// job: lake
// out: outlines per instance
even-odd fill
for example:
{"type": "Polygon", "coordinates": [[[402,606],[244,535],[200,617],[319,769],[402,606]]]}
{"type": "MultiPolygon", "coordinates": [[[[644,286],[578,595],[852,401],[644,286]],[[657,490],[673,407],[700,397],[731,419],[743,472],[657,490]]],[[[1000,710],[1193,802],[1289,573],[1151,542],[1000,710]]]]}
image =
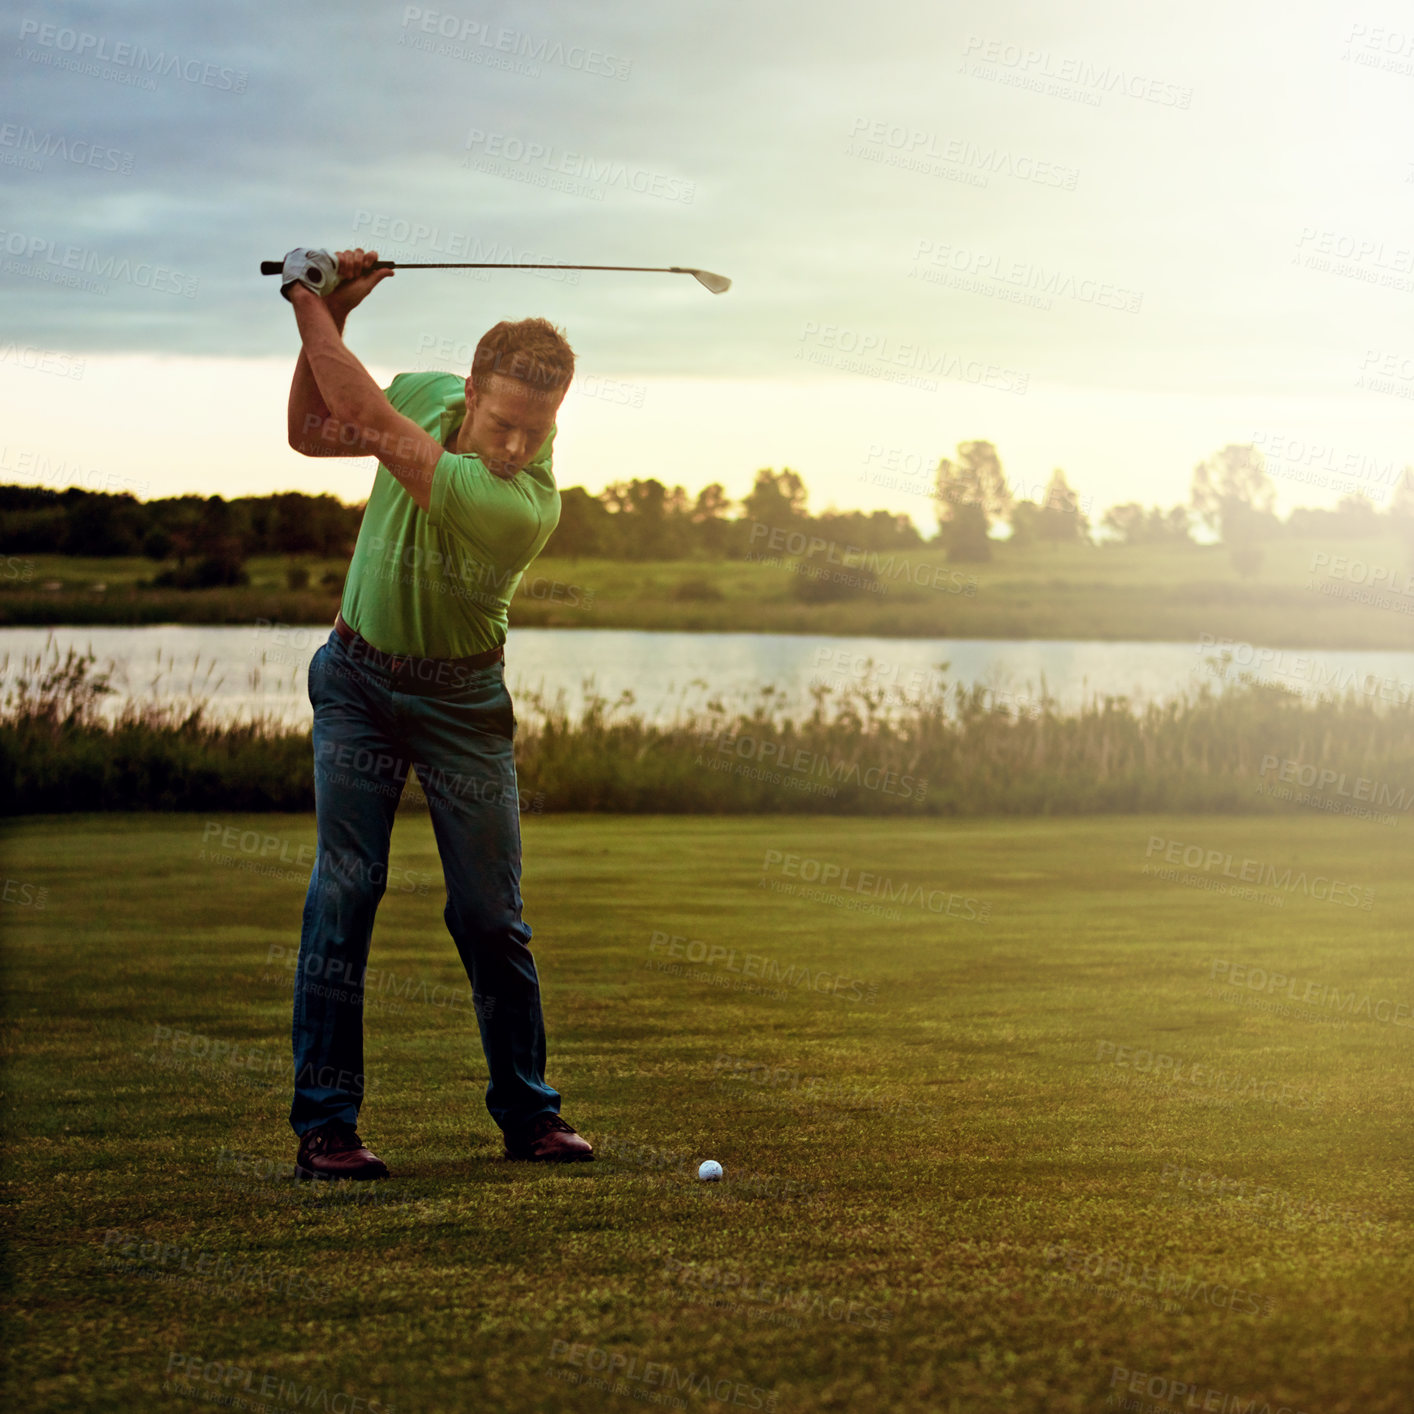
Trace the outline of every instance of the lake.
{"type": "MultiPolygon", "coordinates": [[[[730,709],[757,700],[766,689],[794,704],[809,706],[812,686],[840,690],[853,683],[874,688],[886,711],[943,681],[975,685],[1024,711],[1046,693],[1068,709],[1098,697],[1123,696],[1139,702],[1160,701],[1221,681],[1219,643],[887,639],[763,634],[521,628],[510,632],[505,673],[520,715],[529,717],[535,695],[562,701],[576,715],[589,692],[657,721],[668,721],[716,698],[730,709]]],[[[26,657],[91,651],[124,697],[176,704],[207,696],[209,717],[229,721],[260,715],[307,725],[311,716],[306,687],[307,662],[329,635],[330,626],[168,626],[0,628],[0,677],[8,686],[26,657]]],[[[1239,644],[1230,647],[1229,679],[1242,672],[1311,695],[1352,687],[1378,701],[1409,702],[1414,681],[1414,652],[1275,649],[1239,644]]]]}

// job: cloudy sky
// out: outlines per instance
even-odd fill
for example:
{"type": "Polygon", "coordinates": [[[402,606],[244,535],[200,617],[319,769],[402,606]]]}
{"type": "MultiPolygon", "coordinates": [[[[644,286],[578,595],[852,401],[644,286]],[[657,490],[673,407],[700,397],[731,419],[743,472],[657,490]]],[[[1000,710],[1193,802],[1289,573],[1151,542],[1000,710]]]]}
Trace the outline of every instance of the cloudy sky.
{"type": "Polygon", "coordinates": [[[297,245],[374,248],[393,258],[705,266],[734,280],[722,297],[679,275],[408,271],[384,283],[348,323],[347,342],[384,383],[401,368],[465,369],[478,335],[495,320],[542,313],[568,331],[580,372],[561,414],[555,468],[562,486],[641,476],[744,494],[759,466],[794,466],[811,488],[811,505],[902,509],[930,529],[929,470],[964,439],[993,440],[1018,493],[1034,493],[1061,466],[1094,515],[1118,501],[1183,501],[1195,462],[1230,441],[1263,447],[1284,509],[1363,489],[1379,505],[1414,448],[1414,22],[1392,3],[1070,3],[740,3],[481,3],[439,9],[361,0],[298,7],[68,3],[7,9],[0,35],[0,282],[6,315],[0,334],[0,480],[165,494],[328,490],[351,502],[367,495],[372,462],[301,459],[284,444],[284,405],[298,342],[292,312],[257,265],[297,245]]]}

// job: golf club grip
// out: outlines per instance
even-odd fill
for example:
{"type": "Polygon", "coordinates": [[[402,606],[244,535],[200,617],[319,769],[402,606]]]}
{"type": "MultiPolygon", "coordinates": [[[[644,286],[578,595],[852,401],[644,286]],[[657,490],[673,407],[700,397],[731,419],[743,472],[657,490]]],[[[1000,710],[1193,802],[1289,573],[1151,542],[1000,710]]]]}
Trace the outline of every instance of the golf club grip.
{"type": "MultiPolygon", "coordinates": [[[[283,267],[283,261],[261,261],[260,272],[264,276],[278,275],[282,273],[283,267]]],[[[371,269],[396,268],[395,262],[389,261],[376,261],[371,269]]]]}

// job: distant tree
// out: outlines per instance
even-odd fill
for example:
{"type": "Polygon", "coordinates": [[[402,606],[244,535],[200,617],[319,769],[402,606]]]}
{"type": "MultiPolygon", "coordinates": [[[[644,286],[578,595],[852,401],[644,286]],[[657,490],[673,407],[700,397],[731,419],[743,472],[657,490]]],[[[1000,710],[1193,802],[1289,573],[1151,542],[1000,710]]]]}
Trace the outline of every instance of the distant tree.
{"type": "Polygon", "coordinates": [[[703,488],[698,494],[689,517],[693,527],[696,546],[709,557],[719,558],[728,553],[733,537],[733,527],[727,515],[733,503],[721,483],[713,482],[703,488]]]}
{"type": "Polygon", "coordinates": [[[783,530],[795,527],[807,517],[806,508],[808,493],[802,478],[790,468],[783,468],[779,473],[769,469],[761,469],[757,471],[753,488],[742,501],[743,517],[749,522],[783,530]]]}
{"type": "Polygon", "coordinates": [[[82,556],[125,556],[139,554],[141,547],[142,511],[137,499],[129,493],[114,495],[87,492],[69,487],[65,494],[67,520],[64,553],[82,556]]]}
{"type": "Polygon", "coordinates": [[[690,508],[685,490],[679,485],[670,490],[655,478],[612,483],[600,493],[600,499],[617,522],[616,529],[620,552],[629,558],[641,560],[679,558],[687,548],[690,508]]]}
{"type": "Polygon", "coordinates": [[[814,518],[812,526],[815,532],[827,540],[840,546],[852,546],[864,550],[879,551],[920,546],[924,541],[908,514],[877,510],[871,513],[860,511],[838,511],[831,509],[814,518]]]}
{"type": "Polygon", "coordinates": [[[1273,511],[1276,490],[1266,471],[1263,456],[1253,444],[1228,444],[1219,452],[1199,463],[1194,469],[1190,500],[1197,518],[1228,546],[1235,569],[1245,578],[1255,574],[1262,562],[1263,553],[1259,542],[1281,530],[1273,511]]]}
{"type": "Polygon", "coordinates": [[[1403,519],[1414,521],[1414,465],[1404,467],[1402,475],[1395,488],[1387,514],[1392,519],[1403,519]]]}
{"type": "Polygon", "coordinates": [[[1041,507],[1041,521],[1038,530],[1041,539],[1063,543],[1089,540],[1089,521],[1081,509],[1078,495],[1069,485],[1063,470],[1058,468],[1053,471],[1041,507]]]}
{"type": "Polygon", "coordinates": [[[1414,465],[1404,468],[1403,475],[1392,496],[1387,518],[1405,547],[1412,567],[1414,564],[1414,465]]]}
{"type": "Polygon", "coordinates": [[[1230,444],[1195,466],[1189,499],[1197,520],[1226,543],[1255,538],[1275,530],[1274,515],[1275,487],[1266,471],[1263,456],[1253,444],[1230,444]]]}
{"type": "Polygon", "coordinates": [[[939,538],[947,550],[950,560],[979,561],[989,559],[991,553],[988,531],[993,520],[1004,518],[1010,513],[1012,499],[995,446],[987,441],[975,440],[957,445],[957,462],[941,458],[935,472],[935,497],[939,522],[939,538]]]}
{"type": "Polygon", "coordinates": [[[1382,529],[1379,513],[1367,496],[1357,493],[1342,496],[1337,504],[1336,514],[1341,524],[1341,532],[1351,538],[1367,538],[1379,535],[1382,529]]]}
{"type": "Polygon", "coordinates": [[[1080,509],[1079,498],[1069,485],[1062,470],[1055,469],[1040,504],[1025,500],[1012,504],[1010,515],[1013,541],[1021,546],[1039,541],[1065,543],[1089,540],[1088,519],[1080,509]]]}
{"type": "Polygon", "coordinates": [[[1155,505],[1147,511],[1138,503],[1133,502],[1115,506],[1106,511],[1101,521],[1101,528],[1128,545],[1159,543],[1191,543],[1189,514],[1186,508],[1180,505],[1165,511],[1155,505]]]}
{"type": "Polygon", "coordinates": [[[1385,522],[1369,499],[1361,494],[1343,495],[1335,509],[1299,507],[1293,509],[1286,522],[1287,534],[1297,537],[1331,539],[1358,539],[1375,537],[1384,533],[1385,522]]]}
{"type": "Polygon", "coordinates": [[[954,507],[948,519],[940,523],[938,538],[945,548],[949,562],[982,562],[991,559],[991,542],[988,533],[988,521],[983,506],[971,503],[963,503],[954,507]]]}
{"type": "Polygon", "coordinates": [[[546,546],[546,554],[567,556],[571,558],[608,556],[615,550],[615,529],[612,516],[603,502],[582,487],[570,487],[562,490],[560,519],[546,546]]]}
{"type": "Polygon", "coordinates": [[[995,446],[987,441],[976,440],[959,444],[956,450],[958,461],[940,459],[935,473],[935,498],[939,505],[940,518],[949,519],[953,509],[962,505],[975,505],[981,508],[989,527],[994,520],[1005,519],[1013,499],[995,446]]]}

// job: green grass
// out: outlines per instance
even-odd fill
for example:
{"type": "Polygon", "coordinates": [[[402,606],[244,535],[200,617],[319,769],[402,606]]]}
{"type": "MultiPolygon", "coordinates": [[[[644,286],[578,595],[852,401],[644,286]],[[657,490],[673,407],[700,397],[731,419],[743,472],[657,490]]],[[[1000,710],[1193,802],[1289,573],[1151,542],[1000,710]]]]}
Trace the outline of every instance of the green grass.
{"type": "MultiPolygon", "coordinates": [[[[510,611],[511,626],[601,627],[713,632],[736,631],[915,637],[1191,641],[1205,635],[1281,647],[1408,648],[1414,603],[1408,594],[1385,591],[1386,606],[1360,601],[1364,585],[1347,571],[1332,581],[1330,571],[1340,558],[1357,562],[1400,584],[1413,569],[1410,547],[1393,535],[1357,541],[1281,539],[1265,543],[1263,565],[1249,580],[1238,576],[1223,546],[995,546],[991,562],[949,566],[941,550],[898,551],[874,561],[882,591],[839,604],[805,604],[796,599],[800,566],[839,573],[822,552],[803,562],[620,562],[542,557],[530,567],[510,611]]],[[[40,555],[20,558],[21,570],[0,581],[0,625],[56,623],[249,623],[258,618],[294,623],[331,621],[338,595],[315,588],[297,592],[285,590],[286,559],[266,555],[249,560],[250,587],[201,591],[137,590],[136,580],[154,574],[153,563],[142,559],[100,560],[40,555]],[[38,588],[46,580],[63,581],[58,593],[38,588]]],[[[343,574],[343,563],[304,558],[315,586],[329,570],[343,574]]]]}
{"type": "MultiPolygon", "coordinates": [[[[10,1402],[32,1411],[153,1408],[174,1352],[322,1389],[408,1410],[634,1410],[660,1391],[660,1367],[742,1384],[680,1395],[686,1409],[1106,1411],[1116,1367],[1195,1386],[1199,1404],[1169,1390],[1158,1412],[1201,1407],[1202,1390],[1330,1414],[1407,1410],[1414,1257],[1410,1223],[1409,921],[1414,899],[1405,834],[1337,820],[1181,817],[1051,821],[894,822],[824,819],[527,817],[524,889],[545,996],[552,1082],[601,1157],[561,1172],[505,1163],[484,1106],[483,1062],[456,954],[442,922],[439,862],[426,817],[401,818],[390,862],[431,887],[386,895],[375,930],[366,1027],[372,1090],[359,1126],[395,1172],[370,1204],[303,1192],[252,1170],[293,1158],[285,1085],[292,969],[314,833],[312,816],[36,816],[5,827],[10,1402]],[[1373,890],[1368,911],[1268,883],[1280,906],[1185,885],[1222,882],[1221,864],[1156,878],[1145,864],[1192,846],[1373,890]],[[947,905],[896,904],[900,922],[775,888],[791,855],[946,892],[947,905]],[[1231,997],[1210,994],[1216,964],[1266,968],[1311,987],[1403,1006],[1404,1025],[1283,997],[1288,1016],[1242,979],[1231,997]],[[588,1348],[637,1362],[623,1394],[567,1383],[588,1348]],[[237,1045],[256,1068],[188,1060],[157,1027],[237,1045]],[[189,1279],[200,1254],[284,1277],[280,1291],[228,1270],[205,1286],[189,1279]],[[737,953],[664,971],[673,936],[693,958],[714,945],[737,953]],[[1170,1056],[1162,1079],[1123,1060],[1127,1045],[1170,1056]],[[726,1166],[722,1185],[698,1184],[688,1169],[709,1155],[726,1166]],[[124,1253],[117,1231],[166,1248],[124,1253]],[[1088,1255],[1110,1272],[1085,1289],[1088,1255]]],[[[273,1408],[350,1408],[287,1397],[273,1408]]]]}

